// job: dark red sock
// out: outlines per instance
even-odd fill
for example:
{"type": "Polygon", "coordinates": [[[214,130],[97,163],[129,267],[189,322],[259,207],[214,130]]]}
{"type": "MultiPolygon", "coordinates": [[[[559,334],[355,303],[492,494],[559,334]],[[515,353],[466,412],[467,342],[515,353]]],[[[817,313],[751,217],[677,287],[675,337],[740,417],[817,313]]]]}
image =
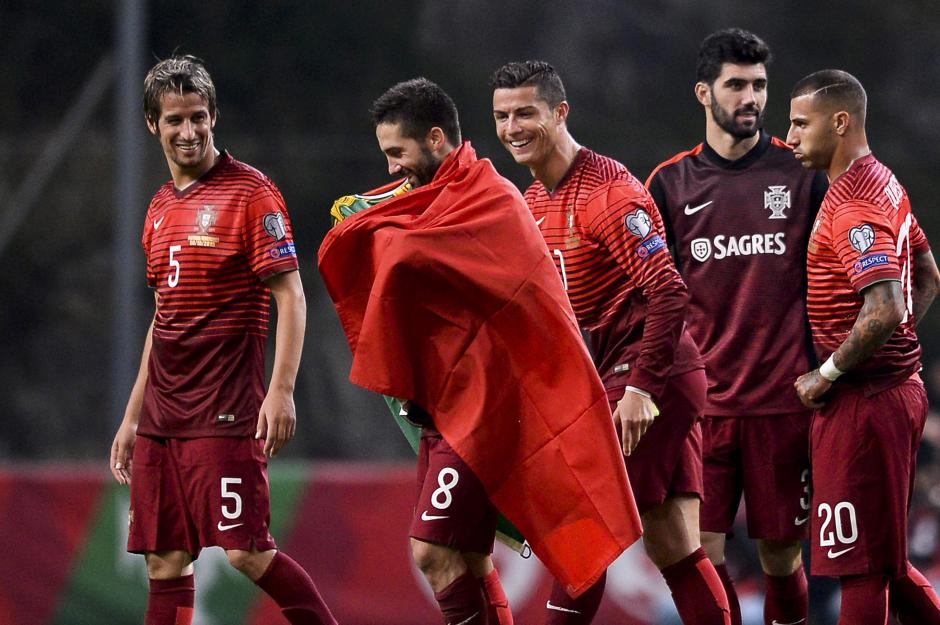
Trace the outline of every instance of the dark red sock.
{"type": "Polygon", "coordinates": [[[488,625],[488,621],[486,601],[481,584],[468,570],[440,592],[435,593],[435,598],[439,605],[445,625],[488,625]]]}
{"type": "Polygon", "coordinates": [[[879,574],[874,576],[849,576],[841,578],[841,609],[838,625],[886,625],[888,621],[888,580],[879,574]]]}
{"type": "Polygon", "coordinates": [[[313,581],[304,569],[296,562],[284,553],[279,551],[275,555],[267,571],[254,583],[271,597],[281,610],[285,618],[293,625],[336,625],[336,621],[319,594],[313,581]]]}
{"type": "Polygon", "coordinates": [[[765,575],[766,591],[764,609],[764,622],[773,623],[790,624],[805,623],[808,617],[808,585],[803,566],[802,565],[790,575],[780,576],[765,575]]]}
{"type": "Polygon", "coordinates": [[[740,604],[735,585],[733,580],[727,568],[726,562],[719,565],[715,565],[715,568],[726,594],[728,600],[730,612],[730,621],[731,625],[742,625],[742,620],[740,604]]]}
{"type": "Polygon", "coordinates": [[[901,625],[940,625],[940,599],[929,582],[918,570],[908,563],[906,574],[890,582],[889,602],[891,611],[901,625]]]}
{"type": "Polygon", "coordinates": [[[571,598],[558,581],[554,582],[550,598],[547,604],[547,612],[545,625],[589,625],[593,619],[598,609],[602,599],[606,583],[606,570],[596,582],[576,599],[571,598]]]}
{"type": "Polygon", "coordinates": [[[730,625],[730,611],[727,596],[715,568],[708,559],[703,549],[699,548],[680,561],[660,570],[670,590],[679,615],[685,625],[730,625]]]}
{"type": "Polygon", "coordinates": [[[194,575],[190,575],[169,579],[150,579],[150,588],[148,605],[145,617],[145,625],[191,625],[193,616],[195,586],[194,585],[194,575]]]}
{"type": "Polygon", "coordinates": [[[495,568],[490,573],[479,580],[481,584],[488,608],[488,617],[489,625],[513,625],[513,619],[509,605],[508,599],[501,584],[498,572],[495,568]]]}

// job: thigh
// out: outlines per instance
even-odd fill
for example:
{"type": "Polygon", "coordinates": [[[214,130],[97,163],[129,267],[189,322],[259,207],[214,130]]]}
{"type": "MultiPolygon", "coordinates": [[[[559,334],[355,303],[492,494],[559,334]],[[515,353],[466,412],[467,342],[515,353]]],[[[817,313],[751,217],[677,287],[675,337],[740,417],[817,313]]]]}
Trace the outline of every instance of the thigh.
{"type": "Polygon", "coordinates": [[[701,507],[701,531],[726,534],[731,532],[740,502],[743,486],[741,467],[740,431],[742,419],[735,417],[709,417],[702,422],[703,440],[703,476],[704,496],[701,507]]]}
{"type": "MultiPolygon", "coordinates": [[[[639,512],[643,513],[661,504],[672,495],[687,494],[702,498],[702,457],[700,420],[704,404],[706,384],[704,370],[696,370],[669,379],[660,400],[660,414],[643,436],[633,453],[624,459],[639,512]]],[[[623,393],[623,387],[630,382],[613,378],[604,381],[613,410],[623,393]]]]}
{"type": "Polygon", "coordinates": [[[839,393],[825,408],[814,415],[811,427],[811,457],[813,464],[813,487],[811,524],[812,574],[838,576],[880,573],[895,576],[905,571],[907,547],[907,517],[916,451],[926,414],[926,398],[921,383],[908,382],[867,398],[859,391],[839,393]]]}
{"type": "Polygon", "coordinates": [[[809,487],[810,476],[809,461],[809,428],[811,413],[799,413],[750,417],[742,421],[742,468],[749,535],[753,538],[776,540],[801,540],[807,538],[810,502],[809,487]]]}
{"type": "Polygon", "coordinates": [[[182,473],[181,487],[187,498],[188,510],[202,546],[219,546],[224,549],[255,550],[264,551],[277,547],[269,532],[270,516],[270,500],[266,458],[263,453],[263,442],[249,437],[212,437],[174,441],[174,453],[182,473]]]}
{"type": "Polygon", "coordinates": [[[184,551],[196,557],[201,549],[198,534],[187,511],[187,499],[180,485],[179,470],[172,455],[170,439],[137,436],[134,449],[130,490],[131,498],[128,523],[128,551],[136,553],[175,551],[184,551]]]}
{"type": "Polygon", "coordinates": [[[491,553],[496,530],[497,514],[480,481],[438,432],[426,428],[420,443],[419,452],[418,491],[415,511],[409,534],[413,538],[431,543],[448,546],[462,552],[491,553]]]}

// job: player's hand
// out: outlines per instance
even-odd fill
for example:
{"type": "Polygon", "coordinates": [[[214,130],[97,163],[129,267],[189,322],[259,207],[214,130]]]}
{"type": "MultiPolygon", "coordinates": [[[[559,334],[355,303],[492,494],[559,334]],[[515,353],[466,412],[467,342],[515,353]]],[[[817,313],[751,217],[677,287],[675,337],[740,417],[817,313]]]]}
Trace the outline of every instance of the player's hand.
{"type": "Polygon", "coordinates": [[[126,485],[131,482],[131,467],[133,450],[136,440],[137,425],[124,419],[113,439],[110,456],[110,470],[118,483],[126,485]]]}
{"type": "Polygon", "coordinates": [[[633,391],[625,390],[623,398],[619,401],[613,413],[614,422],[620,424],[623,451],[624,455],[629,456],[638,444],[642,436],[652,424],[659,411],[651,399],[633,391]]]}
{"type": "Polygon", "coordinates": [[[803,405],[809,408],[817,409],[823,407],[825,403],[821,399],[824,395],[832,387],[832,382],[826,379],[820,374],[818,369],[817,369],[804,374],[798,378],[794,384],[796,390],[803,405]]]}
{"type": "Polygon", "coordinates": [[[296,426],[296,413],[292,393],[271,389],[266,396],[260,409],[255,437],[257,439],[265,438],[264,454],[273,458],[279,451],[294,435],[296,426]]]}

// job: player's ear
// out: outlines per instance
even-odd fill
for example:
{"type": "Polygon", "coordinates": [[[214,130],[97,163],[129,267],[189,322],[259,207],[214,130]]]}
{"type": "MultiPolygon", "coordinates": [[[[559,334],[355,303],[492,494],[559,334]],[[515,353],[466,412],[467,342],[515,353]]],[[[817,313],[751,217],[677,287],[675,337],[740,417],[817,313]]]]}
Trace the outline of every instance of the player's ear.
{"type": "Polygon", "coordinates": [[[833,129],[837,135],[843,136],[847,132],[851,119],[851,115],[846,111],[839,111],[833,114],[832,119],[833,129]]]}
{"type": "Polygon", "coordinates": [[[566,122],[568,115],[570,111],[570,107],[569,103],[564,99],[555,109],[555,119],[556,123],[566,122]]]}
{"type": "Polygon", "coordinates": [[[154,122],[149,116],[145,115],[145,121],[149,132],[155,136],[159,136],[158,128],[157,126],[157,122],[154,122]]]}
{"type": "Polygon", "coordinates": [[[446,142],[447,138],[443,130],[439,127],[435,126],[430,129],[426,138],[426,142],[432,151],[434,151],[442,147],[446,142]]]}
{"type": "Polygon", "coordinates": [[[694,91],[696,98],[703,106],[711,106],[711,88],[707,83],[700,81],[695,84],[694,91]]]}

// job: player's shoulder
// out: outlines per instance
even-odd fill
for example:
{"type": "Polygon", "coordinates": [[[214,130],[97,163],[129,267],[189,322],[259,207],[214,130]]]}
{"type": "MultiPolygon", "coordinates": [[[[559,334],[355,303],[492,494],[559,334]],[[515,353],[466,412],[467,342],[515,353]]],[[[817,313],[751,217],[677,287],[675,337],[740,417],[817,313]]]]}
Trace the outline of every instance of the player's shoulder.
{"type": "Polygon", "coordinates": [[[694,163],[698,161],[703,149],[704,144],[700,143],[690,149],[681,151],[661,162],[652,170],[646,181],[647,188],[653,179],[662,176],[666,176],[680,172],[694,163]]]}
{"type": "Polygon", "coordinates": [[[853,163],[847,171],[832,181],[827,198],[830,204],[836,206],[851,203],[869,204],[880,206],[892,201],[892,195],[896,196],[898,203],[905,192],[903,188],[897,180],[892,170],[876,159],[873,155],[869,154],[853,163]]]}

